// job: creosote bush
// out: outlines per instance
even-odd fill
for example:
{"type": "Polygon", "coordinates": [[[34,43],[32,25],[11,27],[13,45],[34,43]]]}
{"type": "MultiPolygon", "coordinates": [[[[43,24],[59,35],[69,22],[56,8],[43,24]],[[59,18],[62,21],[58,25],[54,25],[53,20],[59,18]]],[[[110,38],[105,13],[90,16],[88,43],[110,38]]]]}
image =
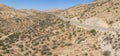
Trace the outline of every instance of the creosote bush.
{"type": "Polygon", "coordinates": [[[98,32],[94,29],[91,29],[90,32],[91,33],[94,35],[98,32]]]}
{"type": "Polygon", "coordinates": [[[111,52],[109,51],[104,51],[104,54],[102,55],[106,56],[110,56],[111,52]]]}

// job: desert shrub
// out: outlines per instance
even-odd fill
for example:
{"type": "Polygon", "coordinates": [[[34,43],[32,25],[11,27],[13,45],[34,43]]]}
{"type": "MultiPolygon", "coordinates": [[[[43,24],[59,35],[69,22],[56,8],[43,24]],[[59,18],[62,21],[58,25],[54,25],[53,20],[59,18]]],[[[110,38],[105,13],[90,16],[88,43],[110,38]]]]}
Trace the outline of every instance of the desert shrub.
{"type": "Polygon", "coordinates": [[[110,20],[109,24],[113,24],[115,22],[111,21],[110,20]]]}
{"type": "Polygon", "coordinates": [[[39,42],[34,43],[36,44],[32,44],[35,46],[39,45],[39,42]]]}
{"type": "Polygon", "coordinates": [[[18,37],[19,37],[19,33],[14,33],[14,34],[7,36],[11,39],[18,37]]]}
{"type": "Polygon", "coordinates": [[[41,54],[44,55],[52,55],[48,52],[50,52],[50,50],[45,44],[43,47],[42,45],[41,54]]]}
{"type": "Polygon", "coordinates": [[[8,50],[6,50],[6,53],[10,53],[10,51],[8,50]]]}
{"type": "Polygon", "coordinates": [[[72,38],[72,34],[70,33],[68,37],[70,40],[72,38]]]}
{"type": "Polygon", "coordinates": [[[91,33],[94,35],[97,33],[95,29],[91,29],[90,32],[91,33]]]}
{"type": "Polygon", "coordinates": [[[19,40],[19,33],[13,33],[13,34],[8,36],[9,38],[9,42],[13,42],[12,43],[16,41],[18,38],[19,40]]]}
{"type": "Polygon", "coordinates": [[[58,46],[54,45],[53,44],[52,49],[56,49],[57,47],[58,46]]]}
{"type": "Polygon", "coordinates": [[[76,31],[73,31],[73,35],[76,36],[76,31]]]}
{"type": "Polygon", "coordinates": [[[0,46],[3,46],[4,45],[2,40],[0,40],[0,46]]]}
{"type": "Polygon", "coordinates": [[[2,50],[7,50],[7,47],[3,46],[5,47],[2,47],[2,50]]]}
{"type": "Polygon", "coordinates": [[[74,44],[71,43],[66,43],[65,46],[70,46],[74,44]]]}
{"type": "Polygon", "coordinates": [[[70,21],[66,22],[66,27],[69,28],[70,26],[70,21]]]}
{"type": "Polygon", "coordinates": [[[102,55],[106,56],[110,56],[111,52],[109,51],[104,51],[104,54],[102,55]]]}
{"type": "Polygon", "coordinates": [[[88,56],[88,53],[83,54],[86,56],[88,56]]]}
{"type": "Polygon", "coordinates": [[[1,53],[0,56],[3,56],[1,53]]]}
{"type": "Polygon", "coordinates": [[[18,45],[19,48],[23,48],[23,45],[18,45]]]}

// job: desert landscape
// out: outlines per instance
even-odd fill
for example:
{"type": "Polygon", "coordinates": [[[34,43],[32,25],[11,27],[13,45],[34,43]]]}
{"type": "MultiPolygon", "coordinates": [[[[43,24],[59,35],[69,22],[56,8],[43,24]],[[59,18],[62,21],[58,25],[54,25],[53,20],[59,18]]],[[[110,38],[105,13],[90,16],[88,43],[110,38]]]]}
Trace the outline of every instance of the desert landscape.
{"type": "Polygon", "coordinates": [[[19,10],[8,6],[3,4],[0,4],[0,56],[120,56],[120,0],[97,0],[91,3],[76,5],[72,7],[65,9],[53,9],[46,11],[42,11],[29,9],[25,9],[19,10]]]}

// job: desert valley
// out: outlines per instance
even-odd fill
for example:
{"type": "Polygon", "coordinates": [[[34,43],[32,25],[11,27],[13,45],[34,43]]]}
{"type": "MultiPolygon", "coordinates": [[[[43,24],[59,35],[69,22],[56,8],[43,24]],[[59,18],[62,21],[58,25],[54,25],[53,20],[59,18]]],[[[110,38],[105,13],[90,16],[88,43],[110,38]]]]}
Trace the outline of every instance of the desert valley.
{"type": "Polygon", "coordinates": [[[8,6],[6,5],[0,4],[0,56],[120,56],[120,0],[95,0],[97,1],[88,4],[84,4],[76,5],[72,7],[65,9],[57,9],[53,10],[43,11],[28,9],[19,10],[8,6]]]}

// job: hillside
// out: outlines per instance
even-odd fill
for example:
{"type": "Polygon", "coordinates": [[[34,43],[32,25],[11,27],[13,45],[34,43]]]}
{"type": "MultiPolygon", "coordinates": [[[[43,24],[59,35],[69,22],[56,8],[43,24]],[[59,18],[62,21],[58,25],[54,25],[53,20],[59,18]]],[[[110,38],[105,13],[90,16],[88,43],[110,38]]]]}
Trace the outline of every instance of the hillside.
{"type": "Polygon", "coordinates": [[[57,9],[52,9],[46,10],[43,12],[52,13],[56,13],[57,14],[63,11],[65,9],[59,9],[55,8],[57,9]]]}
{"type": "Polygon", "coordinates": [[[12,8],[3,4],[0,4],[0,10],[3,11],[13,11],[15,9],[13,8],[12,8]]]}
{"type": "Polygon", "coordinates": [[[67,22],[62,20],[58,17],[48,13],[44,12],[37,11],[31,10],[24,10],[6,11],[2,11],[1,9],[0,20],[0,51],[0,55],[6,56],[10,55],[11,56],[63,56],[70,55],[74,56],[79,55],[83,56],[84,55],[97,55],[101,56],[102,54],[100,53],[102,53],[101,49],[99,49],[97,44],[96,43],[97,40],[94,37],[90,32],[85,30],[86,29],[79,28],[73,25],[71,25],[67,22]],[[94,46],[92,45],[97,46],[94,48],[98,48],[97,50],[89,46],[94,46]],[[93,44],[90,43],[90,41],[93,41],[93,44]],[[95,54],[94,52],[98,53],[100,54],[95,54]],[[93,51],[91,53],[91,50],[95,50],[93,51]],[[81,48],[78,50],[76,49],[81,48]],[[86,45],[83,44],[86,43],[86,45]],[[71,51],[68,50],[70,49],[71,51]],[[85,52],[80,52],[83,51],[85,52]],[[87,45],[88,44],[90,45],[87,45]],[[74,47],[76,48],[73,48],[74,47]]]}
{"type": "Polygon", "coordinates": [[[70,8],[63,10],[50,10],[45,12],[36,10],[31,10],[27,9],[21,10],[14,9],[7,6],[0,5],[0,8],[3,10],[0,10],[0,56],[120,56],[120,34],[119,29],[120,29],[119,6],[119,0],[113,1],[114,0],[110,0],[98,1],[100,0],[97,1],[89,4],[85,4],[74,6],[70,8]],[[113,8],[116,8],[117,7],[116,11],[115,9],[113,11],[113,8]]]}
{"type": "Polygon", "coordinates": [[[103,24],[104,22],[103,27],[108,27],[109,29],[109,27],[114,28],[120,29],[119,26],[120,28],[119,24],[118,24],[120,20],[119,18],[120,8],[120,0],[115,0],[117,1],[111,0],[101,0],[103,1],[99,0],[101,1],[96,2],[98,1],[89,4],[81,5],[74,6],[68,9],[67,9],[60,13],[62,15],[68,18],[72,18],[77,17],[81,23],[87,24],[100,25],[98,24],[100,23],[96,24],[90,20],[96,21],[94,20],[97,20],[97,23],[99,20],[102,24],[103,21],[103,24]],[[118,25],[119,27],[117,27],[118,25]],[[104,25],[105,23],[105,26],[104,25]]]}
{"type": "MultiPolygon", "coordinates": [[[[119,15],[120,11],[120,0],[98,0],[94,2],[89,4],[77,5],[67,9],[60,13],[60,15],[61,15],[69,19],[73,19],[74,18],[82,24],[89,25],[94,27],[103,28],[101,29],[106,28],[105,30],[110,29],[117,29],[118,32],[119,32],[120,28],[120,17],[119,19],[120,15],[119,17],[120,13],[119,15]]],[[[97,37],[102,49],[105,50],[109,50],[111,52],[111,56],[120,56],[120,54],[118,54],[120,51],[120,47],[119,49],[120,45],[119,46],[120,42],[119,41],[120,37],[120,33],[118,33],[116,31],[112,32],[103,31],[98,29],[99,33],[100,32],[102,33],[98,34],[99,35],[95,37],[97,37]],[[103,32],[107,32],[108,33],[103,33],[103,32]]]]}

